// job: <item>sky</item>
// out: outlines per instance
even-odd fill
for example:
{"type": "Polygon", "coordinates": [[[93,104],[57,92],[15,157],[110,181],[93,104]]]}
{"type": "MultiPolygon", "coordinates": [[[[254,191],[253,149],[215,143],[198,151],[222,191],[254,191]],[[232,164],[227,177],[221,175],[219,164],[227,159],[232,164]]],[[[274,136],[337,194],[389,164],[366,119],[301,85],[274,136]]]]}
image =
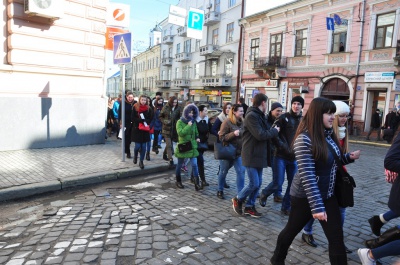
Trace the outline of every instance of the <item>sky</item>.
{"type": "Polygon", "coordinates": [[[287,3],[295,1],[296,0],[278,0],[280,1],[272,0],[246,0],[246,7],[245,16],[247,16],[260,12],[264,10],[273,8],[277,6],[283,5],[287,3]]]}

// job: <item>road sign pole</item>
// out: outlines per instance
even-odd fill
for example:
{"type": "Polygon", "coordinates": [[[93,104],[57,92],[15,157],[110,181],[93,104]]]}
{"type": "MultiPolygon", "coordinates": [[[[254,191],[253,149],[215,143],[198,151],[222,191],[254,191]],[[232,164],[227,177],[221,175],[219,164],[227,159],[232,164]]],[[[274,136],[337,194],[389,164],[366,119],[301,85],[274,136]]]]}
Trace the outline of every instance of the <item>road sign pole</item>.
{"type": "Polygon", "coordinates": [[[125,93],[125,64],[122,64],[122,76],[121,74],[122,80],[122,93],[121,104],[122,108],[121,110],[122,128],[123,131],[122,136],[122,149],[122,162],[125,162],[125,140],[126,142],[125,135],[126,126],[125,121],[125,98],[126,100],[125,93]]]}

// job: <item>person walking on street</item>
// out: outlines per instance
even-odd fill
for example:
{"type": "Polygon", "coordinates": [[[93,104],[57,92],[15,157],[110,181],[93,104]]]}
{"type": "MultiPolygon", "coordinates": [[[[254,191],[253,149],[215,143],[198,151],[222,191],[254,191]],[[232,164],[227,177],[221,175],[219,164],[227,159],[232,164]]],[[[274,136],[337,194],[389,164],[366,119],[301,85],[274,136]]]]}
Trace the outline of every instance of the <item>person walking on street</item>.
{"type": "MultiPolygon", "coordinates": [[[[282,202],[281,211],[284,215],[289,215],[291,205],[290,204],[290,187],[294,176],[297,171],[297,164],[292,147],[292,143],[294,139],[294,136],[299,125],[302,115],[302,110],[304,106],[304,99],[299,96],[294,96],[291,101],[291,107],[290,111],[280,116],[276,123],[281,129],[279,133],[279,137],[277,147],[275,150],[275,155],[273,161],[273,179],[280,185],[273,192],[281,188],[284,181],[285,173],[286,171],[287,181],[287,188],[282,202]]],[[[260,196],[260,202],[261,206],[265,206],[268,195],[263,193],[260,196]]]]}
{"type": "MultiPolygon", "coordinates": [[[[282,202],[283,196],[281,195],[282,189],[282,185],[277,178],[273,178],[271,182],[261,191],[262,196],[260,196],[260,205],[265,208],[266,202],[266,198],[272,194],[273,192],[274,194],[274,201],[277,202],[282,202]]],[[[269,112],[267,116],[267,122],[270,127],[272,127],[275,121],[279,120],[278,119],[281,115],[283,110],[283,106],[279,103],[278,102],[274,102],[271,106],[271,110],[269,112]]],[[[275,149],[276,141],[272,140],[271,148],[272,160],[272,165],[274,165],[274,162],[273,162],[275,149]]],[[[271,170],[274,170],[273,166],[271,170]]]]}
{"type": "MultiPolygon", "coordinates": [[[[383,224],[375,231],[372,226],[373,234],[380,234],[379,238],[368,240],[364,243],[368,248],[360,248],[358,251],[358,255],[363,265],[376,265],[376,260],[384,257],[391,256],[400,255],[400,225],[398,225],[385,231],[381,236],[380,233],[380,229],[383,224]]],[[[384,165],[385,169],[397,174],[397,176],[392,185],[389,197],[388,206],[392,213],[391,217],[400,216],[400,179],[398,176],[400,173],[400,134],[398,134],[388,151],[384,160],[384,165]]]]}
{"type": "MultiPolygon", "coordinates": [[[[132,158],[131,156],[130,147],[131,143],[132,125],[132,107],[134,103],[134,99],[133,94],[130,90],[126,94],[125,100],[124,105],[125,103],[125,153],[127,158],[132,158]]],[[[120,118],[120,122],[119,126],[122,130],[122,107],[120,107],[118,111],[118,115],[120,118]]]]}
{"type": "Polygon", "coordinates": [[[230,168],[234,166],[236,173],[236,178],[237,194],[243,189],[245,181],[245,169],[242,164],[241,152],[242,148],[243,120],[243,113],[244,115],[243,107],[239,104],[234,104],[230,110],[227,118],[222,124],[219,133],[219,140],[223,143],[231,143],[236,149],[236,155],[235,159],[229,160],[220,160],[221,168],[218,177],[218,188],[217,197],[224,200],[224,194],[223,192],[226,181],[226,176],[230,168]]]}
{"type": "Polygon", "coordinates": [[[134,104],[132,111],[132,140],[135,144],[134,153],[133,163],[136,164],[137,162],[139,150],[140,150],[139,166],[142,170],[145,167],[143,162],[145,157],[146,151],[146,145],[150,140],[150,135],[149,131],[152,118],[151,116],[151,112],[147,103],[147,98],[145,95],[141,95],[138,102],[134,104]]]}
{"type": "Polygon", "coordinates": [[[163,154],[163,160],[169,161],[170,169],[174,168],[173,153],[173,147],[172,138],[176,131],[176,123],[180,116],[180,107],[178,106],[178,102],[177,97],[173,96],[169,98],[168,102],[162,109],[160,113],[159,119],[161,120],[162,124],[162,134],[165,140],[166,145],[163,154]]]}
{"type": "MultiPolygon", "coordinates": [[[[347,153],[349,149],[348,145],[349,135],[347,128],[347,122],[349,118],[350,112],[350,108],[347,104],[342,101],[333,101],[336,107],[335,117],[333,123],[332,127],[335,134],[338,138],[340,147],[342,153],[347,153]]],[[[317,247],[318,246],[314,239],[313,234],[312,226],[314,222],[314,219],[310,219],[310,220],[303,229],[302,240],[309,245],[313,247],[317,247]]],[[[341,218],[341,222],[342,230],[344,224],[346,212],[345,213],[346,208],[340,207],[341,218]]],[[[352,251],[345,246],[346,253],[352,253],[352,251]]],[[[346,167],[343,166],[344,170],[347,171],[346,167]]]]}
{"type": "Polygon", "coordinates": [[[270,261],[272,265],[284,265],[289,248],[297,234],[301,231],[308,221],[312,218],[318,219],[329,242],[329,260],[332,265],[347,265],[347,259],[343,237],[343,233],[339,207],[337,199],[335,195],[335,186],[337,165],[334,157],[338,157],[344,165],[352,162],[360,157],[360,151],[356,151],[344,154],[341,153],[338,140],[332,128],[336,106],[331,100],[323,98],[314,98],[311,103],[305,116],[300,123],[296,132],[293,147],[295,157],[298,162],[298,171],[294,178],[290,189],[291,201],[292,206],[286,226],[279,234],[273,256],[270,261]]]}
{"type": "MultiPolygon", "coordinates": [[[[221,113],[216,118],[211,130],[211,134],[212,134],[217,137],[217,142],[220,142],[219,137],[219,133],[222,122],[228,117],[229,112],[232,107],[232,103],[228,102],[226,102],[223,107],[223,109],[221,113]]],[[[225,181],[224,188],[229,189],[230,187],[225,181]]],[[[219,169],[217,175],[219,174],[221,167],[221,159],[219,162],[219,169]]]]}
{"type": "Polygon", "coordinates": [[[378,109],[376,109],[375,114],[374,112],[371,118],[370,130],[369,131],[366,140],[370,140],[370,136],[373,131],[376,131],[377,133],[377,141],[379,141],[381,140],[380,135],[381,126],[380,115],[380,110],[378,109]]]}
{"type": "MultiPolygon", "coordinates": [[[[204,163],[204,159],[203,155],[205,151],[208,144],[208,139],[210,131],[212,126],[207,115],[208,111],[207,107],[205,105],[201,105],[198,107],[199,113],[199,115],[196,120],[197,130],[198,128],[200,142],[199,143],[198,147],[199,157],[198,155],[197,160],[199,175],[201,180],[201,184],[200,188],[202,189],[206,186],[209,186],[208,182],[206,181],[204,163]]],[[[193,182],[194,184],[194,179],[193,170],[192,173],[193,182]]]]}
{"type": "Polygon", "coordinates": [[[158,147],[159,145],[159,136],[161,133],[162,127],[162,123],[159,117],[162,109],[163,107],[163,98],[159,98],[158,100],[154,101],[155,104],[153,109],[154,114],[153,123],[154,132],[153,141],[152,151],[157,154],[159,153],[158,147]]]}
{"type": "Polygon", "coordinates": [[[242,138],[242,163],[245,167],[248,175],[249,182],[232,200],[234,210],[237,214],[242,215],[243,211],[242,207],[247,197],[247,199],[244,210],[244,214],[254,217],[259,217],[262,215],[256,210],[255,205],[256,198],[262,183],[262,176],[263,168],[266,168],[271,165],[270,144],[270,139],[278,136],[280,130],[279,126],[272,128],[268,125],[265,114],[267,110],[267,104],[268,98],[265,94],[259,93],[253,99],[253,106],[249,108],[245,119],[244,120],[244,130],[242,138]]]}
{"type": "Polygon", "coordinates": [[[120,123],[120,117],[118,116],[121,103],[122,96],[120,93],[118,97],[114,102],[113,107],[114,122],[116,133],[116,138],[119,139],[121,139],[117,136],[119,135],[119,130],[118,126],[120,123]]]}
{"type": "Polygon", "coordinates": [[[176,186],[181,189],[184,188],[181,178],[181,168],[185,158],[189,159],[193,170],[195,190],[197,191],[200,190],[199,178],[197,162],[197,158],[199,155],[197,148],[197,143],[200,142],[199,134],[197,129],[196,120],[199,114],[197,106],[193,104],[189,104],[183,109],[182,117],[178,120],[176,124],[176,128],[178,136],[178,143],[175,149],[175,156],[179,159],[176,168],[176,186]],[[180,150],[179,146],[183,144],[188,144],[189,142],[191,146],[190,150],[180,150]]]}

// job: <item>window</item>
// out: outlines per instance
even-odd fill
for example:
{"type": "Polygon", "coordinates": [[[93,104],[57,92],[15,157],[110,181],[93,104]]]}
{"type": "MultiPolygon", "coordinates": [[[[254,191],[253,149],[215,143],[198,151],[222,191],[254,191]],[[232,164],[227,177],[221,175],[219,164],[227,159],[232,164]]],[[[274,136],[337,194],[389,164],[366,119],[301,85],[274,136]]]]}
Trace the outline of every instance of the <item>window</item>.
{"type": "Polygon", "coordinates": [[[220,12],[220,0],[215,0],[214,3],[214,11],[216,12],[220,12]]]}
{"type": "Polygon", "coordinates": [[[184,52],[189,53],[191,52],[191,39],[189,39],[185,41],[184,44],[184,52]]]}
{"type": "Polygon", "coordinates": [[[168,53],[168,57],[171,58],[172,58],[172,47],[170,47],[168,53]]]}
{"type": "Polygon", "coordinates": [[[282,38],[282,33],[277,34],[271,35],[270,44],[270,52],[269,54],[270,58],[276,57],[280,57],[281,56],[282,38]]]}
{"type": "Polygon", "coordinates": [[[236,4],[236,0],[229,0],[228,5],[229,8],[235,5],[236,4]]]}
{"type": "Polygon", "coordinates": [[[185,79],[189,79],[190,77],[189,66],[184,66],[183,69],[183,74],[182,78],[185,79]]]}
{"type": "Polygon", "coordinates": [[[217,28],[218,29],[214,29],[212,32],[212,44],[214,45],[218,45],[218,39],[219,29],[217,28]]]}
{"type": "Polygon", "coordinates": [[[160,38],[158,36],[156,39],[156,44],[160,44],[160,38]]]}
{"type": "Polygon", "coordinates": [[[162,58],[166,58],[166,50],[163,50],[163,54],[162,58]]]}
{"type": "Polygon", "coordinates": [[[217,74],[217,61],[215,60],[213,60],[211,64],[211,76],[216,76],[217,74]]]}
{"type": "Polygon", "coordinates": [[[233,41],[234,24],[234,22],[227,24],[226,40],[226,42],[230,42],[233,41]]]}
{"type": "Polygon", "coordinates": [[[168,75],[167,80],[171,80],[171,77],[172,71],[170,68],[168,71],[168,75]]]}
{"type": "Polygon", "coordinates": [[[159,67],[159,57],[157,55],[156,60],[156,67],[159,67]]]}
{"type": "Polygon", "coordinates": [[[166,80],[166,71],[164,70],[162,70],[161,74],[161,78],[162,80],[166,80]]]}
{"type": "Polygon", "coordinates": [[[228,76],[232,76],[232,70],[233,62],[233,58],[227,58],[225,61],[225,74],[228,76]]]}
{"type": "Polygon", "coordinates": [[[395,12],[386,14],[378,15],[377,18],[377,24],[375,34],[375,43],[374,48],[381,48],[390,47],[392,46],[392,42],[394,29],[395,16],[395,12]]]}
{"type": "Polygon", "coordinates": [[[180,52],[180,44],[179,42],[176,46],[176,54],[179,54],[180,52]]]}
{"type": "Polygon", "coordinates": [[[199,79],[200,65],[201,64],[195,64],[194,67],[194,77],[195,79],[199,79]]]}
{"type": "Polygon", "coordinates": [[[200,47],[200,40],[196,40],[195,47],[195,51],[199,51],[200,47]]]}
{"type": "Polygon", "coordinates": [[[250,55],[250,61],[253,61],[258,60],[259,56],[259,38],[255,38],[257,39],[253,39],[251,40],[250,55]]]}
{"type": "Polygon", "coordinates": [[[175,70],[175,79],[178,79],[179,75],[179,67],[176,67],[175,70]]]}
{"type": "Polygon", "coordinates": [[[307,41],[307,29],[303,29],[301,30],[297,30],[296,33],[296,41],[295,52],[295,56],[301,56],[306,55],[307,41]]]}

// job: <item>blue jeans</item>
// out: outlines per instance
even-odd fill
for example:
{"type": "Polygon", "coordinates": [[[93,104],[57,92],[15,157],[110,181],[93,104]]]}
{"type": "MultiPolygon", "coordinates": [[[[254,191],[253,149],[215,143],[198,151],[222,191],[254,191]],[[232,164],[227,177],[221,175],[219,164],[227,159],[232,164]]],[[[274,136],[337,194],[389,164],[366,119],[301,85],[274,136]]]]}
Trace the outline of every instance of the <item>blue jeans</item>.
{"type": "Polygon", "coordinates": [[[245,167],[248,175],[249,183],[238,193],[237,198],[241,201],[243,201],[248,197],[245,207],[253,207],[255,204],[256,198],[262,183],[262,178],[263,168],[245,167]]]}
{"type": "Polygon", "coordinates": [[[400,216],[391,210],[389,210],[389,211],[383,214],[383,217],[387,222],[395,218],[399,217],[400,216]]]}
{"type": "Polygon", "coordinates": [[[283,181],[284,183],[284,173],[283,175],[281,174],[279,175],[274,172],[278,171],[274,168],[278,166],[279,165],[275,164],[275,157],[273,157],[272,160],[272,181],[268,184],[269,185],[260,192],[268,198],[271,194],[274,194],[275,197],[280,196],[281,196],[283,181]]]}
{"type": "MultiPolygon", "coordinates": [[[[310,235],[314,234],[313,233],[312,224],[313,226],[314,220],[315,219],[310,219],[308,223],[305,225],[303,229],[303,233],[310,235]]],[[[346,214],[345,215],[346,208],[339,207],[340,212],[341,216],[341,225],[343,229],[343,227],[345,218],[346,214]]]]}
{"type": "Polygon", "coordinates": [[[390,256],[396,256],[400,254],[400,240],[395,240],[377,248],[371,250],[375,260],[378,259],[390,256]]]}
{"type": "MultiPolygon", "coordinates": [[[[199,176],[198,172],[197,157],[192,157],[194,158],[186,158],[191,161],[190,162],[192,167],[193,176],[199,176]]],[[[178,162],[176,168],[176,172],[177,181],[181,181],[180,180],[181,172],[181,168],[184,162],[185,158],[178,158],[178,162]],[[179,176],[179,180],[178,179],[179,176]]]]}
{"type": "Polygon", "coordinates": [[[135,142],[134,153],[134,157],[137,157],[138,155],[139,149],[141,150],[140,153],[140,161],[143,161],[145,156],[146,150],[146,144],[148,143],[141,143],[135,142]]]}
{"type": "Polygon", "coordinates": [[[275,156],[273,162],[273,179],[276,179],[277,182],[281,187],[284,180],[285,172],[286,170],[287,182],[287,186],[285,194],[282,202],[282,206],[281,209],[284,210],[290,210],[290,188],[293,178],[296,173],[298,169],[296,161],[292,161],[288,160],[275,156]]]}
{"type": "Polygon", "coordinates": [[[243,189],[245,180],[244,181],[245,175],[245,169],[242,165],[242,159],[240,156],[233,160],[220,160],[220,171],[218,177],[218,191],[223,191],[224,189],[224,185],[226,181],[226,176],[229,170],[232,166],[234,166],[236,173],[236,177],[237,193],[238,193],[243,189]]]}

